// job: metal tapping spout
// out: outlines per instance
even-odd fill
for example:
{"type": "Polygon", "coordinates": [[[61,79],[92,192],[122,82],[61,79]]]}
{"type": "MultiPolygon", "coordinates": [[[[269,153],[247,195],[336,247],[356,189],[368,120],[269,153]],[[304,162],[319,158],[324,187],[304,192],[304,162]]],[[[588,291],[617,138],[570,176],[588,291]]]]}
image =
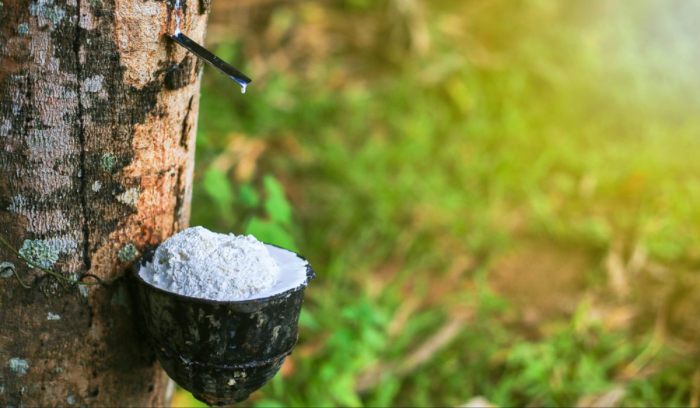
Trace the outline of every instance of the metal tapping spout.
{"type": "Polygon", "coordinates": [[[242,93],[246,93],[247,87],[253,80],[241,72],[241,71],[224,61],[202,46],[181,32],[181,0],[175,0],[174,12],[176,25],[174,33],[169,35],[175,42],[182,46],[195,55],[226,75],[240,86],[242,93]]]}

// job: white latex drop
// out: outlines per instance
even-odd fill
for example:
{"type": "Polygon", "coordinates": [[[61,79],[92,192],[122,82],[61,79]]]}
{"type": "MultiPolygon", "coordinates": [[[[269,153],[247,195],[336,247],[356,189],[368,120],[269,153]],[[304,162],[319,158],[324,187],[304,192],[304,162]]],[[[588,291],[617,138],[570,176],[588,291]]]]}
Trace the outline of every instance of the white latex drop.
{"type": "Polygon", "coordinates": [[[180,14],[181,8],[181,0],[176,0],[175,3],[175,19],[176,25],[174,34],[177,35],[181,33],[181,18],[180,14]]]}

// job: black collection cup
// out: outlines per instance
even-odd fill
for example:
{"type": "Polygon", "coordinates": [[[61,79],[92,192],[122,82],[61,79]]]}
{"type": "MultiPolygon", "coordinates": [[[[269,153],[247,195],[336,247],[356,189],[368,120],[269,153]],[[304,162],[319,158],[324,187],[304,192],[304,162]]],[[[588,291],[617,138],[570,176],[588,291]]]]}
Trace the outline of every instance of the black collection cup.
{"type": "Polygon", "coordinates": [[[240,301],[217,301],[184,296],[161,289],[143,280],[139,275],[139,268],[152,260],[154,250],[150,250],[131,268],[138,306],[145,334],[163,368],[174,381],[189,391],[198,399],[210,405],[226,405],[247,399],[250,394],[261,387],[274,376],[297,342],[299,317],[303,301],[304,289],[315,274],[307,262],[305,281],[296,288],[264,298],[240,301]]]}

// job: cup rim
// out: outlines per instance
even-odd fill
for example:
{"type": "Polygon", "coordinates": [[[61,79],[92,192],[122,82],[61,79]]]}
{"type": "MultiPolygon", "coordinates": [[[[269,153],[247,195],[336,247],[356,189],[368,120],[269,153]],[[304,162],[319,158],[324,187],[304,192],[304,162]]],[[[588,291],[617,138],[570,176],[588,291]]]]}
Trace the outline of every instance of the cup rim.
{"type": "Polygon", "coordinates": [[[304,290],[308,285],[316,276],[315,272],[306,258],[296,252],[280,246],[261,241],[264,245],[268,245],[294,254],[299,258],[306,262],[305,266],[306,272],[306,279],[298,286],[282,292],[265,297],[240,300],[221,300],[201,298],[184,295],[166,290],[156,286],[144,280],[139,273],[140,268],[143,264],[151,259],[155,252],[157,246],[147,248],[139,259],[130,266],[131,275],[141,284],[158,293],[192,303],[197,303],[219,305],[243,305],[263,303],[285,298],[294,293],[304,290]]]}

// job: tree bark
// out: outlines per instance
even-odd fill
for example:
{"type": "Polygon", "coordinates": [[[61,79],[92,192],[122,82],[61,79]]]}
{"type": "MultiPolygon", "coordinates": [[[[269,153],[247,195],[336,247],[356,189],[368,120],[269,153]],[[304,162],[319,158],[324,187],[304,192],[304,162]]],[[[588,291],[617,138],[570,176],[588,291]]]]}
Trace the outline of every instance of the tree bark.
{"type": "MultiPolygon", "coordinates": [[[[144,248],[157,244],[188,224],[201,64],[164,36],[174,30],[173,2],[155,0],[1,0],[0,13],[0,234],[32,261],[72,277],[88,272],[106,280],[120,277],[144,248]]],[[[0,406],[139,406],[162,405],[165,379],[135,325],[127,289],[121,279],[111,286],[71,287],[63,288],[4,249],[0,249],[0,262],[10,262],[32,289],[24,289],[5,272],[0,279],[0,406]]],[[[202,42],[210,0],[183,0],[182,32],[202,42]]]]}

